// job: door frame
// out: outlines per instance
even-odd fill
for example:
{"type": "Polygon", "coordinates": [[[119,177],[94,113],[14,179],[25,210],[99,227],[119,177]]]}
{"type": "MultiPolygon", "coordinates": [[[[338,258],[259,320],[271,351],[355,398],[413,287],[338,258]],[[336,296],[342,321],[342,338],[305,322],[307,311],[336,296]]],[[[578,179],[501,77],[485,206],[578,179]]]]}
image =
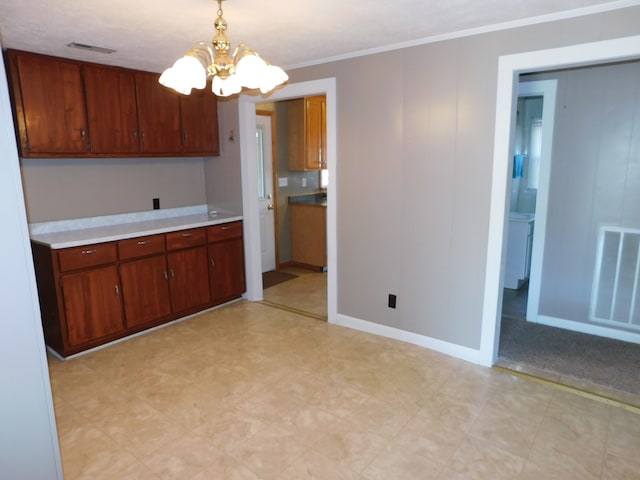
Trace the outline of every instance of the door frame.
{"type": "Polygon", "coordinates": [[[335,323],[337,315],[337,192],[336,186],[338,181],[337,162],[337,124],[336,78],[326,78],[317,80],[288,84],[265,97],[244,95],[239,98],[239,123],[243,209],[246,280],[246,290],[245,297],[249,300],[254,301],[263,300],[263,290],[261,270],[258,199],[255,193],[258,187],[258,178],[255,139],[255,128],[256,105],[260,103],[284,100],[322,94],[326,95],[327,149],[327,165],[330,181],[327,191],[327,262],[328,266],[327,281],[328,323],[335,323]]]}
{"type": "Polygon", "coordinates": [[[536,203],[531,260],[526,316],[527,321],[537,322],[542,274],[542,266],[546,233],[546,227],[548,208],[548,199],[553,146],[553,140],[555,128],[556,98],[558,80],[543,80],[524,82],[518,82],[518,97],[543,96],[542,127],[542,149],[540,163],[539,182],[536,197],[536,203]]]}
{"type": "Polygon", "coordinates": [[[545,71],[554,69],[581,66],[636,59],[640,58],[640,35],[544,50],[527,52],[499,57],[498,67],[495,131],[494,136],[494,150],[487,253],[479,362],[486,366],[493,366],[497,358],[499,342],[504,264],[506,253],[506,226],[509,210],[506,208],[510,184],[508,176],[511,168],[510,154],[513,150],[515,133],[514,126],[517,101],[517,87],[520,74],[545,71]]]}
{"type": "Polygon", "coordinates": [[[277,158],[276,125],[274,119],[275,114],[273,111],[256,109],[256,116],[267,116],[270,118],[272,159],[272,176],[271,180],[272,184],[272,199],[274,219],[274,238],[275,260],[275,270],[279,269],[280,264],[279,257],[279,247],[278,208],[277,167],[277,158]]]}

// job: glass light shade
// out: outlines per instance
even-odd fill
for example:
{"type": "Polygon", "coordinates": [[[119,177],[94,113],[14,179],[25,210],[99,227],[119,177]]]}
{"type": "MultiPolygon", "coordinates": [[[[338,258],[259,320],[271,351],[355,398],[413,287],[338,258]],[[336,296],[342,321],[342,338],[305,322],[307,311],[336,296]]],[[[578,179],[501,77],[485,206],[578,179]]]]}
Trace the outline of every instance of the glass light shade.
{"type": "Polygon", "coordinates": [[[236,74],[242,86],[251,89],[255,89],[260,87],[267,70],[267,64],[256,54],[250,52],[244,54],[238,61],[236,65],[236,74]]]}
{"type": "Polygon", "coordinates": [[[206,85],[207,73],[201,62],[196,58],[186,54],[185,56],[177,60],[172,67],[164,71],[159,80],[162,85],[173,89],[182,94],[190,94],[192,88],[203,89],[206,85]]]}
{"type": "Polygon", "coordinates": [[[261,82],[260,89],[261,93],[265,94],[269,92],[279,85],[287,81],[289,76],[279,67],[271,65],[268,65],[266,69],[265,74],[261,82]]]}
{"type": "Polygon", "coordinates": [[[224,79],[217,75],[213,77],[212,84],[212,90],[215,95],[220,96],[229,96],[238,93],[242,90],[242,86],[239,81],[238,77],[235,75],[231,75],[224,79]]]}

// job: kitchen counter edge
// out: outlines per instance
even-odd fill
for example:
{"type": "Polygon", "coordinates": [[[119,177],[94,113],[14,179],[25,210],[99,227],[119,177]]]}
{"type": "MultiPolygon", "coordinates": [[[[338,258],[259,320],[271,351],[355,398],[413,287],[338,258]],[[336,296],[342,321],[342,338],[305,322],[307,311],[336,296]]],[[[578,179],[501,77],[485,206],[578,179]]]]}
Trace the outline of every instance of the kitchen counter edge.
{"type": "Polygon", "coordinates": [[[165,233],[194,228],[204,227],[244,220],[241,215],[230,213],[219,213],[215,215],[203,214],[189,215],[137,222],[125,223],[99,227],[30,235],[31,241],[48,247],[52,249],[59,249],[89,245],[165,233]]]}

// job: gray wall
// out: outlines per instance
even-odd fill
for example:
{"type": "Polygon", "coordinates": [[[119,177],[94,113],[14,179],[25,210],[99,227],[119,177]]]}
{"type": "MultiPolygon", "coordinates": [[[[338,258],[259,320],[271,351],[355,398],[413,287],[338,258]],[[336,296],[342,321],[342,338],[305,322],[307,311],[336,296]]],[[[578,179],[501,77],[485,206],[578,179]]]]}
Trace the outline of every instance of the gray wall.
{"type": "Polygon", "coordinates": [[[338,103],[338,196],[337,214],[338,258],[338,313],[387,325],[475,349],[479,348],[489,216],[498,57],[502,55],[638,34],[640,7],[452,40],[290,71],[291,82],[336,76],[338,103]],[[398,307],[395,311],[386,307],[387,293],[398,294],[398,307]]]}
{"type": "Polygon", "coordinates": [[[598,229],[601,225],[640,228],[640,61],[622,64],[569,70],[543,76],[558,79],[558,91],[546,234],[539,314],[582,322],[587,320],[596,257],[598,229]]]}
{"type": "Polygon", "coordinates": [[[225,98],[218,98],[218,105],[219,137],[220,143],[220,156],[206,158],[204,164],[204,176],[206,200],[210,207],[220,208],[239,213],[242,213],[242,184],[241,175],[239,130],[238,123],[238,107],[237,100],[225,98]]]}
{"type": "Polygon", "coordinates": [[[29,245],[23,194],[20,183],[20,176],[4,64],[0,61],[0,164],[0,216],[3,222],[3,232],[0,236],[0,255],[3,273],[0,277],[0,303],[2,307],[0,345],[0,384],[2,388],[0,399],[0,477],[8,479],[62,479],[62,472],[49,378],[32,260],[29,245]]]}
{"type": "Polygon", "coordinates": [[[37,222],[115,214],[149,210],[153,208],[152,198],[160,198],[161,209],[206,204],[203,159],[199,157],[183,158],[122,158],[26,159],[21,160],[23,182],[29,222],[37,222]]]}

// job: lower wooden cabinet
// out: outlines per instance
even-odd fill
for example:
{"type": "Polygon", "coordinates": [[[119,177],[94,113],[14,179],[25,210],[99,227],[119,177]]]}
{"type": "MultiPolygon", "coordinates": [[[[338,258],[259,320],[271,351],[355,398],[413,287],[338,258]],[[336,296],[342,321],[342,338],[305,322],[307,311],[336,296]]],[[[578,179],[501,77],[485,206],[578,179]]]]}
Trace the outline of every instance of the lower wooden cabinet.
{"type": "Polygon", "coordinates": [[[187,311],[199,306],[207,306],[210,302],[209,276],[207,264],[207,250],[205,246],[173,252],[169,252],[167,256],[169,269],[171,302],[174,312],[187,311]]]}
{"type": "Polygon", "coordinates": [[[124,330],[124,321],[121,297],[121,289],[116,266],[107,266],[81,272],[62,275],[61,282],[68,336],[68,343],[72,347],[81,345],[104,338],[124,330]]]}
{"type": "Polygon", "coordinates": [[[291,222],[291,260],[293,263],[303,267],[315,269],[321,269],[327,265],[326,220],[326,206],[303,204],[290,204],[291,222]]]}
{"type": "Polygon", "coordinates": [[[220,303],[239,296],[245,291],[244,263],[243,246],[242,238],[234,239],[213,243],[208,246],[208,250],[211,273],[211,294],[212,298],[215,303],[220,303]],[[238,272],[243,272],[239,276],[238,272]]]}
{"type": "Polygon", "coordinates": [[[165,255],[162,254],[120,264],[119,270],[122,283],[122,288],[127,327],[131,328],[150,323],[170,315],[171,311],[168,276],[165,255]]]}
{"type": "Polygon", "coordinates": [[[212,226],[207,228],[208,251],[210,274],[211,297],[214,304],[219,304],[240,296],[245,290],[243,235],[242,222],[231,222],[231,223],[212,226]]]}
{"type": "Polygon", "coordinates": [[[55,250],[37,243],[32,245],[45,338],[48,345],[63,356],[68,356],[151,327],[203,310],[240,297],[245,290],[242,221],[94,245],[55,250]]]}

